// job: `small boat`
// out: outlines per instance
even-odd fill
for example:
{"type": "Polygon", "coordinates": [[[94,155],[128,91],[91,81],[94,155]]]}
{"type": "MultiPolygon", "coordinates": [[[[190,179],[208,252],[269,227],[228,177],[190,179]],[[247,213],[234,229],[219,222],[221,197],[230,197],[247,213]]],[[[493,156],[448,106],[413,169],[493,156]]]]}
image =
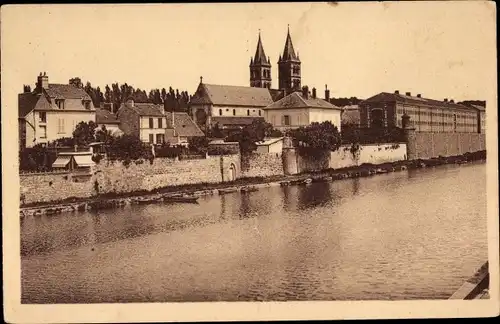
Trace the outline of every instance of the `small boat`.
{"type": "Polygon", "coordinates": [[[170,202],[189,203],[198,203],[198,197],[192,196],[174,196],[172,197],[165,197],[163,198],[164,202],[170,202]]]}

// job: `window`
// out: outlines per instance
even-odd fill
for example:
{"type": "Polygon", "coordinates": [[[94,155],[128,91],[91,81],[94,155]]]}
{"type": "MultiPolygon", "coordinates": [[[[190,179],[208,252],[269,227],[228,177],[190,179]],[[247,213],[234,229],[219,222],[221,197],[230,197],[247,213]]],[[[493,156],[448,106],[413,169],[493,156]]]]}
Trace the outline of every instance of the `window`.
{"type": "Polygon", "coordinates": [[[162,123],[162,118],[158,118],[158,128],[163,128],[162,123]]]}
{"type": "Polygon", "coordinates": [[[46,123],[46,112],[39,112],[39,122],[42,123],[46,123]]]}
{"type": "Polygon", "coordinates": [[[276,116],[273,115],[271,118],[271,123],[274,125],[276,125],[276,116]]]}
{"type": "Polygon", "coordinates": [[[154,135],[153,134],[149,134],[149,143],[152,144],[154,143],[154,135]]]}
{"type": "Polygon", "coordinates": [[[47,131],[46,126],[40,126],[40,138],[46,138],[47,136],[47,131]]]}
{"type": "Polygon", "coordinates": [[[284,125],[289,126],[290,124],[290,116],[286,115],[284,117],[284,125]]]}
{"type": "Polygon", "coordinates": [[[60,134],[64,134],[65,132],[65,120],[60,118],[59,120],[58,118],[58,133],[60,134]]]}
{"type": "Polygon", "coordinates": [[[250,116],[250,110],[247,110],[247,116],[250,116]]]}
{"type": "Polygon", "coordinates": [[[222,109],[219,109],[219,115],[222,116],[223,112],[222,113],[222,109]]]}
{"type": "Polygon", "coordinates": [[[154,123],[153,118],[149,118],[149,128],[154,128],[154,123]]]}
{"type": "Polygon", "coordinates": [[[90,110],[91,108],[90,101],[85,101],[84,103],[85,109],[90,110]]]}
{"type": "Polygon", "coordinates": [[[233,116],[237,115],[236,114],[236,110],[234,108],[233,110],[233,116]]]}
{"type": "Polygon", "coordinates": [[[258,111],[259,116],[261,116],[261,110],[258,111]]]}
{"type": "Polygon", "coordinates": [[[158,144],[162,144],[164,141],[164,134],[156,134],[156,143],[158,144]]]}
{"type": "Polygon", "coordinates": [[[55,102],[59,109],[65,109],[65,104],[64,99],[56,99],[55,102]]]}

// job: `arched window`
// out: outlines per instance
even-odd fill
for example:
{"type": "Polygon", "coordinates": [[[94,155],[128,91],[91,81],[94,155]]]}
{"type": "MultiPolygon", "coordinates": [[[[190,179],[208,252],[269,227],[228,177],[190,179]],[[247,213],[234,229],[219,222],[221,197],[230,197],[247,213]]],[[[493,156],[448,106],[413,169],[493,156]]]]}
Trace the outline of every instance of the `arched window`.
{"type": "Polygon", "coordinates": [[[250,110],[247,110],[247,116],[250,116],[250,110]]]}
{"type": "Polygon", "coordinates": [[[219,109],[219,115],[222,116],[222,109],[219,109]]]}

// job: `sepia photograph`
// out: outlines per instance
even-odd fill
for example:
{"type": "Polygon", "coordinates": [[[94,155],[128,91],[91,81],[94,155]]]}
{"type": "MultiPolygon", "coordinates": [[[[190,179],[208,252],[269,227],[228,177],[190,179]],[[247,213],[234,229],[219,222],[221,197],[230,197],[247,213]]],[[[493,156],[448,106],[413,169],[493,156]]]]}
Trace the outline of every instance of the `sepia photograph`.
{"type": "Polygon", "coordinates": [[[189,321],[308,319],[483,317],[499,315],[498,182],[496,5],[490,1],[227,3],[28,5],[1,6],[1,55],[4,317],[11,323],[189,321]]]}

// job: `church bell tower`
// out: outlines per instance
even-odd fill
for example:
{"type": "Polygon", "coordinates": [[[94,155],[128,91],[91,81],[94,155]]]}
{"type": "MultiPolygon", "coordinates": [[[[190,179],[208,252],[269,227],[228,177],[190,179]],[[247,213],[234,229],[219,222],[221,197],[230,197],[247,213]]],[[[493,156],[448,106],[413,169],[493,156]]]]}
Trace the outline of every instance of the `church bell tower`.
{"type": "Polygon", "coordinates": [[[279,58],[278,62],[279,84],[279,90],[285,90],[287,93],[293,91],[297,91],[301,89],[301,62],[299,56],[295,53],[290,34],[289,26],[288,31],[284,49],[283,54],[279,58]]]}
{"type": "Polygon", "coordinates": [[[272,81],[271,74],[271,65],[269,57],[266,57],[263,47],[260,32],[259,30],[259,35],[257,47],[255,55],[250,62],[250,87],[271,88],[272,81]]]}

